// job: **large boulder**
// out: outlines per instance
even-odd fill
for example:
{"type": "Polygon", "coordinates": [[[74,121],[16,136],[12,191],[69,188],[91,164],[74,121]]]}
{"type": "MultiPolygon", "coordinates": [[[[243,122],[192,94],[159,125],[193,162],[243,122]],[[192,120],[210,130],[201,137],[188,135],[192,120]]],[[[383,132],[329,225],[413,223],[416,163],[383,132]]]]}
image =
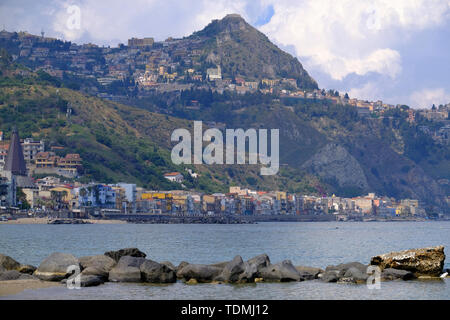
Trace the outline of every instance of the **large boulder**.
{"type": "Polygon", "coordinates": [[[371,264],[379,266],[382,269],[390,268],[409,271],[413,273],[417,276],[425,275],[426,276],[439,276],[443,273],[444,261],[445,261],[444,246],[438,246],[436,247],[432,247],[406,250],[379,255],[371,258],[371,264]]]}
{"type": "Polygon", "coordinates": [[[176,267],[169,261],[164,261],[159,263],[162,264],[166,266],[176,273],[177,269],[177,267],[176,267]]]}
{"type": "Polygon", "coordinates": [[[384,281],[401,279],[402,280],[411,280],[416,278],[416,277],[412,272],[404,270],[395,269],[391,268],[387,268],[382,271],[381,276],[381,280],[384,281]]]}
{"type": "Polygon", "coordinates": [[[280,263],[270,265],[261,269],[260,274],[264,281],[278,281],[282,282],[295,281],[302,281],[301,276],[290,260],[285,260],[280,263]]]}
{"type": "Polygon", "coordinates": [[[297,266],[295,267],[300,274],[303,279],[306,280],[311,280],[318,279],[320,273],[321,275],[325,271],[319,268],[303,266],[297,266]]]}
{"type": "Polygon", "coordinates": [[[146,260],[142,257],[122,256],[116,266],[110,270],[108,277],[109,281],[116,282],[141,282],[141,273],[140,268],[141,264],[146,260]]]}
{"type": "Polygon", "coordinates": [[[146,260],[140,265],[140,269],[142,281],[152,283],[172,283],[176,282],[176,275],[173,269],[164,264],[160,263],[150,260],[146,260]]]}
{"type": "Polygon", "coordinates": [[[209,265],[197,264],[189,264],[185,266],[180,270],[179,269],[176,275],[188,281],[191,279],[195,279],[198,282],[211,282],[215,278],[222,272],[222,268],[214,266],[209,265]]]}
{"type": "Polygon", "coordinates": [[[181,274],[181,270],[186,266],[190,264],[189,263],[185,261],[182,261],[176,268],[176,275],[178,279],[179,279],[183,278],[181,274]]]}
{"type": "Polygon", "coordinates": [[[0,267],[2,267],[6,270],[18,270],[21,264],[12,258],[8,256],[1,254],[0,255],[0,267]]]}
{"type": "Polygon", "coordinates": [[[116,265],[116,261],[109,257],[104,255],[97,255],[95,256],[88,256],[80,257],[79,259],[82,270],[82,274],[85,275],[97,276],[104,280],[107,280],[110,270],[116,265]]]}
{"type": "Polygon", "coordinates": [[[244,270],[239,276],[238,282],[249,282],[247,283],[255,282],[256,279],[261,279],[261,273],[260,275],[261,270],[271,265],[270,260],[267,254],[262,254],[252,258],[245,262],[243,266],[244,270]]]}
{"type": "Polygon", "coordinates": [[[70,254],[62,253],[53,253],[41,263],[34,273],[35,276],[42,280],[47,281],[60,281],[65,278],[66,278],[71,274],[67,269],[72,266],[79,269],[79,262],[77,258],[70,254]]]}
{"type": "Polygon", "coordinates": [[[119,261],[121,257],[125,256],[140,257],[145,258],[146,254],[138,249],[136,248],[124,248],[126,249],[122,249],[115,251],[108,251],[103,254],[111,258],[117,262],[119,261]]]}
{"type": "Polygon", "coordinates": [[[227,263],[224,267],[222,271],[215,279],[216,281],[227,282],[232,283],[239,282],[242,280],[240,277],[242,273],[246,270],[242,257],[238,255],[231,261],[227,263]]]}

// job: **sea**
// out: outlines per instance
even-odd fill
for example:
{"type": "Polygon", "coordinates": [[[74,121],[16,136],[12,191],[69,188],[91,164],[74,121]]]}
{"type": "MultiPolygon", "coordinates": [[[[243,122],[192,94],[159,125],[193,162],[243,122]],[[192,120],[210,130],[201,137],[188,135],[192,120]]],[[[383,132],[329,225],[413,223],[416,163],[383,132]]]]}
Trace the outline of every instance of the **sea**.
{"type": "MultiPolygon", "coordinates": [[[[183,261],[193,263],[208,264],[231,260],[238,254],[245,260],[263,253],[268,254],[272,263],[288,259],[295,265],[325,268],[329,265],[333,265],[355,261],[368,264],[372,256],[393,251],[441,245],[450,251],[450,221],[428,221],[423,222],[267,222],[252,224],[115,224],[59,225],[36,224],[24,225],[0,225],[0,253],[8,255],[22,263],[37,265],[53,252],[71,253],[77,257],[100,254],[107,251],[130,247],[136,247],[147,254],[147,258],[157,261],[169,261],[176,265],[183,261]]],[[[379,289],[370,288],[364,284],[350,284],[324,283],[318,280],[284,283],[228,284],[207,284],[187,285],[182,282],[161,285],[143,284],[106,283],[97,287],[70,289],[63,286],[24,291],[15,295],[0,297],[2,299],[165,299],[169,300],[178,299],[200,300],[209,299],[275,299],[279,300],[296,299],[354,299],[358,300],[377,299],[450,299],[450,277],[440,280],[423,280],[382,282],[379,289]]],[[[445,268],[450,268],[450,259],[446,258],[445,268]]]]}

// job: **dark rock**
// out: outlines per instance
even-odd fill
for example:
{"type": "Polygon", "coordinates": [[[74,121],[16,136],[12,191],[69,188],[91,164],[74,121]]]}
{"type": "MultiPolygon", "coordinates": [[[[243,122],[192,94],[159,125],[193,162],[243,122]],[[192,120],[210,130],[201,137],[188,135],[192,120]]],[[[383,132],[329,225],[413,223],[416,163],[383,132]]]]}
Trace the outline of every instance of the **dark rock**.
{"type": "Polygon", "coordinates": [[[395,269],[391,268],[386,268],[388,269],[384,269],[381,273],[381,280],[385,281],[390,280],[395,280],[399,279],[406,280],[411,280],[416,278],[416,277],[412,272],[404,270],[395,269]]]}
{"type": "Polygon", "coordinates": [[[185,266],[180,270],[178,270],[177,276],[186,280],[194,279],[198,282],[211,282],[215,278],[222,272],[222,268],[214,266],[209,265],[195,264],[189,264],[185,266]]]}
{"type": "Polygon", "coordinates": [[[177,269],[177,267],[176,267],[169,261],[164,261],[159,263],[162,264],[166,266],[176,273],[177,269]]]}
{"type": "Polygon", "coordinates": [[[113,251],[105,252],[104,256],[105,255],[111,258],[117,262],[119,261],[121,257],[125,256],[140,257],[145,258],[146,254],[140,251],[139,249],[135,248],[124,248],[126,249],[122,249],[115,251],[113,251]]]}
{"type": "Polygon", "coordinates": [[[176,275],[173,269],[164,264],[159,263],[151,260],[145,260],[140,266],[141,277],[144,282],[155,283],[172,283],[176,282],[176,275]]]}
{"type": "Polygon", "coordinates": [[[232,283],[239,282],[242,280],[240,276],[245,270],[244,262],[243,261],[242,257],[238,255],[231,261],[227,263],[224,267],[222,271],[215,279],[216,281],[227,282],[232,283]]]}
{"type": "Polygon", "coordinates": [[[327,282],[343,282],[360,283],[368,279],[367,268],[368,266],[358,262],[351,262],[349,263],[341,264],[334,266],[333,265],[329,266],[325,269],[324,273],[318,276],[322,281],[327,282]]]}
{"type": "Polygon", "coordinates": [[[141,257],[123,256],[114,268],[110,270],[108,280],[114,282],[141,282],[141,275],[140,268],[141,264],[145,262],[145,258],[141,257]]]}
{"type": "Polygon", "coordinates": [[[60,281],[63,279],[68,277],[71,273],[67,272],[70,266],[79,267],[79,262],[77,258],[70,254],[60,253],[53,253],[41,263],[34,273],[39,279],[46,281],[60,281]]]}
{"type": "Polygon", "coordinates": [[[443,272],[444,260],[445,262],[444,246],[438,246],[436,247],[431,247],[418,249],[414,249],[388,253],[372,257],[371,264],[379,266],[382,270],[385,269],[390,268],[409,271],[413,272],[417,276],[423,275],[428,276],[440,276],[443,272]]]}
{"type": "Polygon", "coordinates": [[[19,279],[22,274],[16,270],[8,270],[4,272],[0,275],[0,281],[15,280],[19,279]]]}
{"type": "Polygon", "coordinates": [[[180,262],[180,263],[176,269],[176,275],[178,279],[181,279],[182,278],[180,270],[181,271],[185,266],[189,265],[189,263],[185,261],[184,261],[180,262]]]}
{"type": "Polygon", "coordinates": [[[343,282],[362,283],[366,283],[369,276],[367,273],[362,271],[362,268],[350,267],[345,272],[343,276],[337,281],[339,282],[343,282]]]}
{"type": "Polygon", "coordinates": [[[35,266],[29,265],[23,265],[21,264],[17,270],[18,271],[25,274],[29,274],[30,275],[34,273],[34,272],[37,268],[35,266]]]}
{"type": "Polygon", "coordinates": [[[300,274],[302,279],[305,280],[309,280],[318,279],[319,274],[324,273],[324,270],[323,270],[319,268],[310,267],[302,266],[297,266],[295,267],[300,274]]]}
{"type": "MultiPolygon", "coordinates": [[[[89,287],[96,286],[100,285],[104,283],[104,279],[98,276],[94,275],[90,275],[80,274],[78,277],[80,287],[89,287]]],[[[72,276],[67,279],[64,279],[60,282],[66,285],[68,281],[72,281],[70,285],[76,286],[76,280],[75,276],[72,276]]]]}
{"type": "Polygon", "coordinates": [[[267,254],[262,254],[248,260],[247,263],[251,266],[255,267],[257,269],[257,273],[258,272],[264,268],[269,266],[271,264],[270,261],[270,260],[267,254]]]}
{"type": "Polygon", "coordinates": [[[301,281],[301,277],[299,273],[290,260],[285,260],[280,263],[271,265],[261,269],[260,274],[264,281],[278,281],[282,282],[293,281],[301,281]]]}
{"type": "Polygon", "coordinates": [[[18,270],[19,266],[20,268],[20,263],[8,256],[1,254],[0,255],[0,267],[2,267],[6,270],[18,270]]]}
{"type": "Polygon", "coordinates": [[[81,287],[88,287],[97,286],[103,284],[104,282],[103,278],[100,277],[95,275],[85,275],[81,274],[80,277],[80,283],[81,287]]]}
{"type": "Polygon", "coordinates": [[[339,280],[338,273],[338,272],[331,270],[333,271],[326,271],[322,274],[320,275],[319,279],[320,279],[325,282],[336,282],[339,280]]]}

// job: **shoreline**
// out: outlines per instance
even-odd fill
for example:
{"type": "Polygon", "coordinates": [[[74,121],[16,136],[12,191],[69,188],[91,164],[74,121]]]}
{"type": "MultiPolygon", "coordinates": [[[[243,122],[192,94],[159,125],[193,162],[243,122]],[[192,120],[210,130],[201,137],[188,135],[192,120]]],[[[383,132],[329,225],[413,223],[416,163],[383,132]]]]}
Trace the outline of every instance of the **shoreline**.
{"type": "Polygon", "coordinates": [[[60,282],[55,282],[45,281],[34,279],[20,279],[18,280],[12,280],[0,281],[0,297],[10,296],[18,294],[26,290],[31,290],[47,288],[52,287],[61,286],[60,282]]]}
{"type": "MultiPolygon", "coordinates": [[[[12,220],[4,221],[0,221],[0,225],[7,225],[38,224],[48,224],[50,220],[54,220],[47,217],[44,218],[20,218],[12,220]]],[[[120,220],[112,220],[92,219],[79,219],[86,222],[89,222],[86,224],[126,224],[127,222],[128,221],[120,220]]]]}

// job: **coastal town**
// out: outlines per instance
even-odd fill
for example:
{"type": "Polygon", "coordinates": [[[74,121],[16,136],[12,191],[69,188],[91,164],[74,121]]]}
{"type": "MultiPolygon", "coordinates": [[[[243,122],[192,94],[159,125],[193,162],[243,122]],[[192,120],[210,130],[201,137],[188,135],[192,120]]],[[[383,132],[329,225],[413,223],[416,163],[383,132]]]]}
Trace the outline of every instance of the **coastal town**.
{"type": "MultiPolygon", "coordinates": [[[[60,218],[144,220],[149,217],[163,216],[210,217],[258,217],[262,219],[270,217],[286,217],[316,220],[361,220],[373,218],[391,219],[396,218],[427,218],[428,214],[417,199],[396,199],[377,195],[373,193],[356,197],[348,198],[325,194],[321,195],[294,194],[283,191],[264,191],[232,186],[227,193],[207,194],[183,189],[184,175],[179,172],[168,172],[164,174],[165,178],[180,185],[180,189],[167,191],[147,190],[131,183],[121,183],[109,184],[98,182],[82,183],[74,179],[82,175],[83,169],[82,160],[78,154],[68,153],[59,157],[55,152],[64,153],[64,150],[47,151],[43,141],[35,141],[30,138],[20,139],[18,131],[14,128],[10,141],[0,141],[1,145],[4,149],[2,161],[2,179],[0,190],[2,220],[22,216],[51,216],[60,218]],[[43,178],[35,178],[37,173],[43,178]]],[[[198,175],[190,170],[186,173],[194,178],[198,175]]]]}

